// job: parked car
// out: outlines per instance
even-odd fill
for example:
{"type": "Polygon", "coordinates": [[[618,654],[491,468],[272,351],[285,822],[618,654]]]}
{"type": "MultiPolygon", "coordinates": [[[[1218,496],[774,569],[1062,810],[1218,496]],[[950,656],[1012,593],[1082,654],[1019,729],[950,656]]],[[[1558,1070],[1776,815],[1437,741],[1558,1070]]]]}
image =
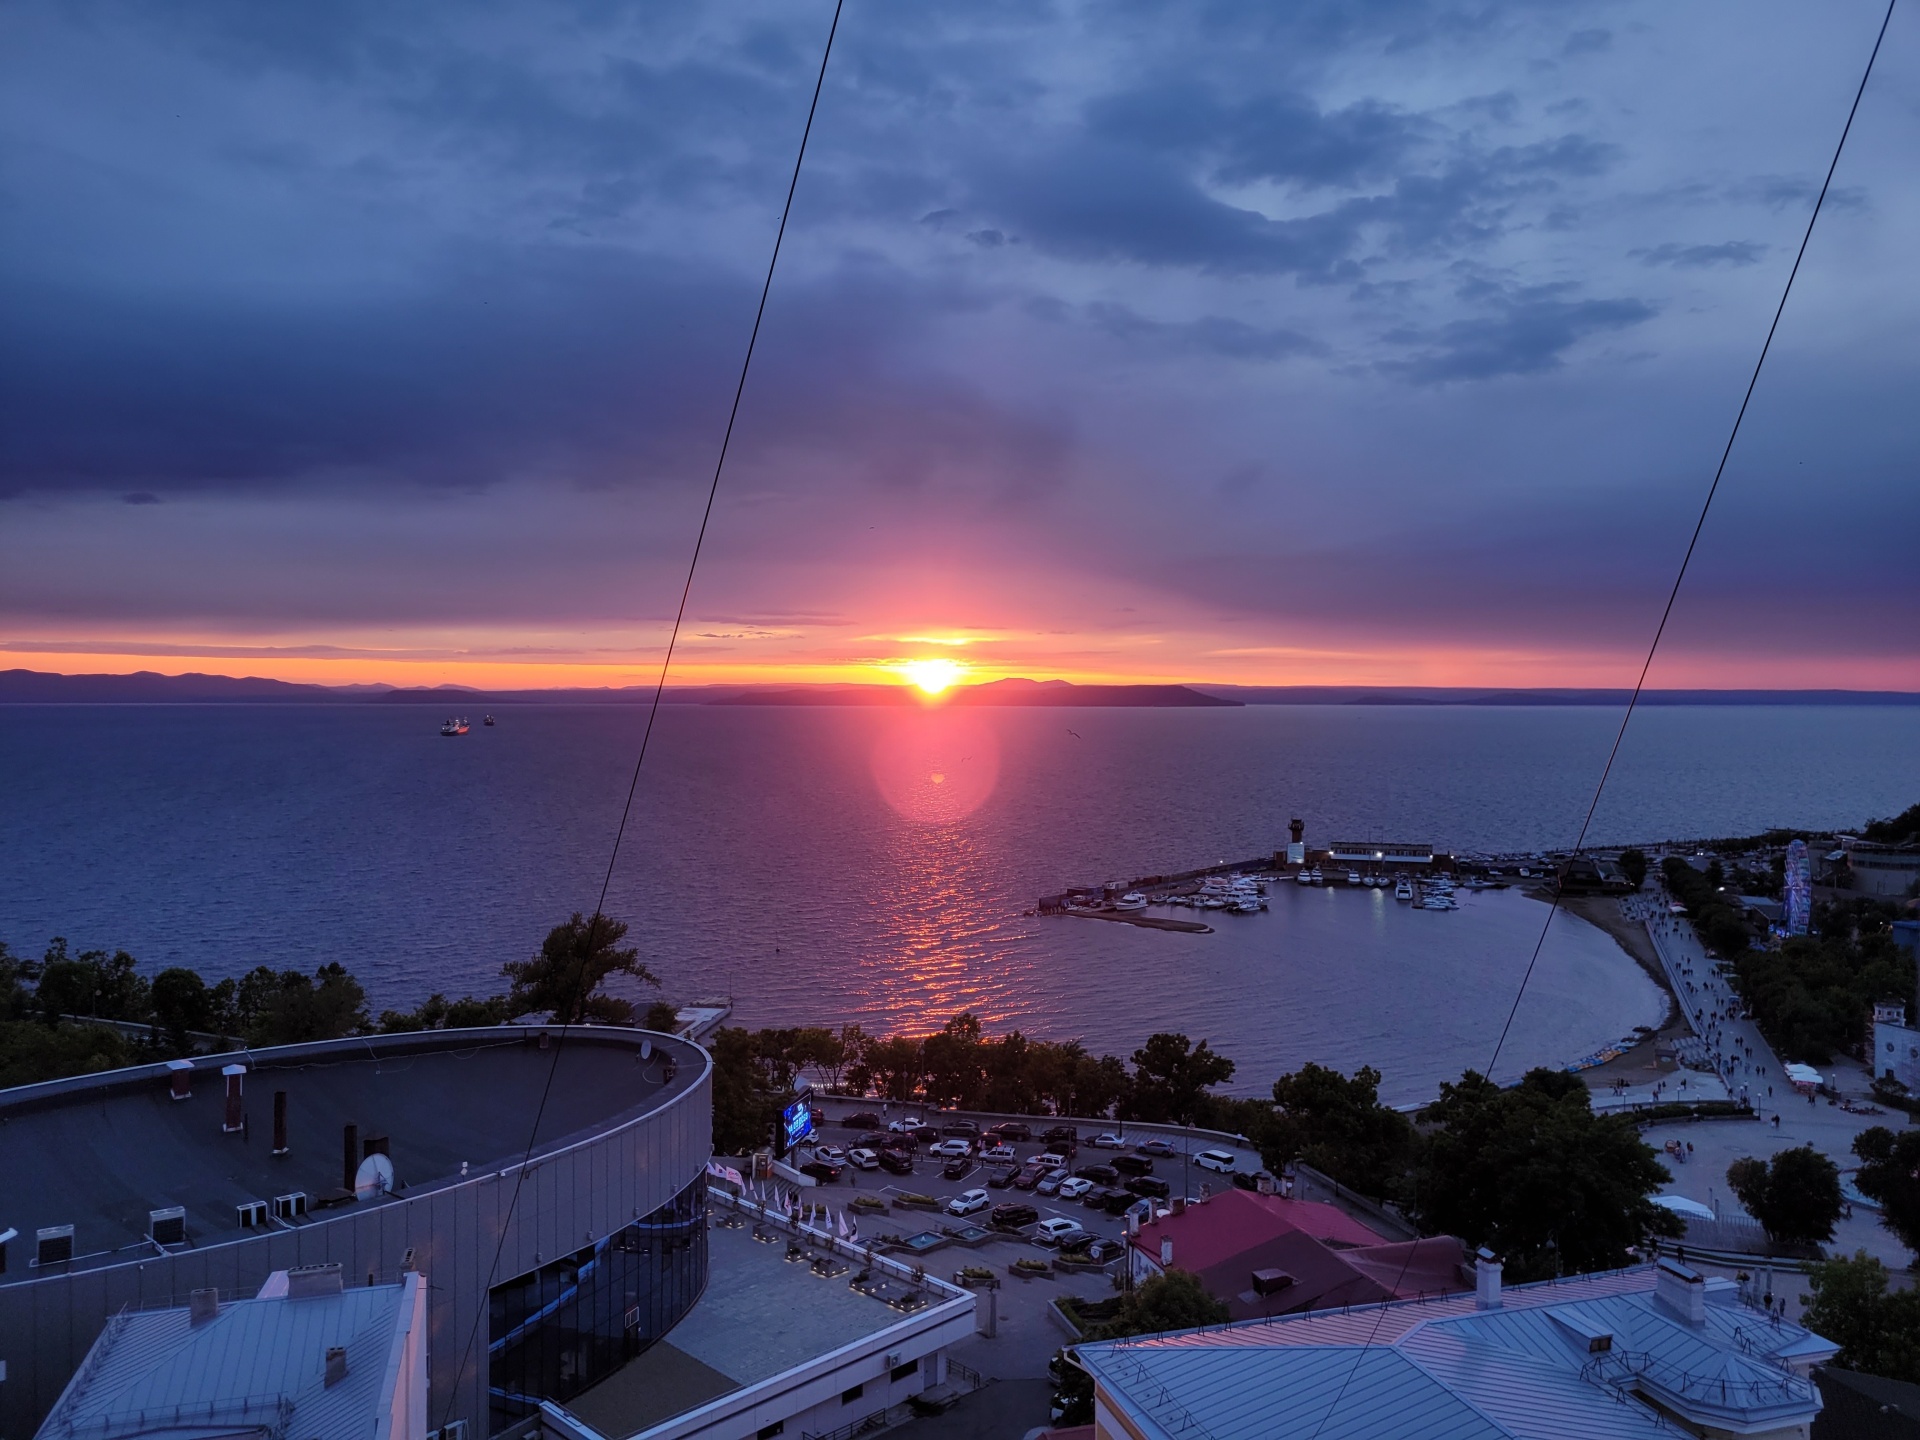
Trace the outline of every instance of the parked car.
{"type": "Polygon", "coordinates": [[[1062,1181],[1055,1192],[1061,1201],[1066,1201],[1078,1199],[1089,1191],[1095,1188],[1094,1181],[1077,1176],[1062,1181]]]}
{"type": "Polygon", "coordinates": [[[874,1150],[862,1147],[856,1147],[848,1152],[847,1160],[855,1168],[861,1170],[873,1170],[878,1168],[879,1163],[878,1154],[874,1150]]]}
{"type": "Polygon", "coordinates": [[[893,1149],[885,1149],[878,1152],[878,1164],[893,1175],[910,1175],[914,1173],[913,1156],[893,1149]]]}
{"type": "Polygon", "coordinates": [[[1116,1192],[1110,1187],[1087,1182],[1089,1187],[1081,1196],[1081,1203],[1089,1209],[1104,1210],[1108,1198],[1116,1192]]]}
{"type": "Polygon", "coordinates": [[[941,1142],[941,1137],[938,1129],[930,1125],[925,1125],[913,1133],[918,1143],[930,1147],[941,1142]]]}
{"type": "Polygon", "coordinates": [[[1118,1216],[1125,1214],[1134,1204],[1139,1203],[1134,1195],[1124,1189],[1115,1188],[1107,1191],[1105,1200],[1101,1208],[1109,1215],[1118,1216]]]}
{"type": "Polygon", "coordinates": [[[1163,1138],[1155,1137],[1138,1143],[1133,1147],[1138,1154],[1159,1157],[1167,1157],[1176,1156],[1179,1152],[1171,1143],[1163,1138]]]}
{"type": "Polygon", "coordinates": [[[1025,1191],[1033,1189],[1048,1172],[1044,1168],[1030,1164],[1013,1175],[1012,1183],[1015,1188],[1025,1191]]]}
{"type": "Polygon", "coordinates": [[[1087,1242],[1076,1242],[1076,1251],[1078,1255],[1090,1261],[1101,1263],[1111,1260],[1124,1253],[1126,1247],[1122,1241],[1110,1238],[1089,1236],[1087,1242]]]}
{"type": "Polygon", "coordinates": [[[1078,1137],[1077,1127],[1068,1125],[1060,1125],[1048,1128],[1040,1138],[1054,1149],[1064,1149],[1069,1151],[1077,1145],[1078,1137]]]}
{"type": "Polygon", "coordinates": [[[797,1167],[800,1172],[813,1178],[821,1184],[827,1184],[836,1182],[842,1172],[843,1167],[818,1160],[811,1160],[797,1167]]]}
{"type": "Polygon", "coordinates": [[[943,1137],[974,1139],[980,1135],[980,1128],[977,1122],[961,1119],[944,1122],[939,1129],[943,1137]]]}
{"type": "Polygon", "coordinates": [[[1103,1185],[1113,1185],[1119,1183],[1119,1175],[1114,1167],[1102,1164],[1095,1164],[1082,1167],[1074,1171],[1075,1176],[1103,1185]]]}
{"type": "Polygon", "coordinates": [[[992,1127],[989,1133],[996,1135],[1002,1142],[1013,1143],[1026,1143],[1032,1139],[1031,1129],[1025,1122],[1003,1122],[992,1127]]]}
{"type": "Polygon", "coordinates": [[[955,1216],[966,1216],[987,1209],[991,1202],[987,1190],[975,1188],[964,1191],[950,1199],[946,1208],[948,1213],[955,1216]]]}
{"type": "Polygon", "coordinates": [[[916,1131],[924,1127],[926,1122],[918,1117],[904,1117],[890,1122],[887,1128],[891,1132],[897,1134],[908,1134],[916,1131]]]}
{"type": "Polygon", "coordinates": [[[1136,1196],[1145,1196],[1163,1199],[1170,1195],[1170,1188],[1166,1181],[1152,1176],[1134,1177],[1127,1182],[1124,1188],[1126,1192],[1136,1196]]]}
{"type": "Polygon", "coordinates": [[[910,1135],[890,1134],[878,1145],[870,1148],[874,1148],[902,1153],[910,1156],[916,1152],[916,1143],[910,1135]]]}
{"type": "Polygon", "coordinates": [[[961,1139],[941,1140],[933,1146],[930,1153],[939,1158],[957,1158],[971,1156],[972,1148],[968,1141],[961,1139]]]}
{"type": "Polygon", "coordinates": [[[1067,1156],[1058,1153],[1048,1152],[1033,1157],[1029,1163],[1046,1169],[1064,1168],[1067,1164],[1067,1156]]]}
{"type": "Polygon", "coordinates": [[[870,1112],[856,1112],[843,1118],[841,1123],[845,1129],[874,1130],[881,1128],[881,1121],[879,1116],[870,1112]]]}
{"type": "Polygon", "coordinates": [[[1153,1161],[1149,1158],[1136,1155],[1117,1155],[1112,1162],[1112,1167],[1117,1173],[1130,1176],[1150,1174],[1153,1170],[1153,1161]]]}
{"type": "Polygon", "coordinates": [[[847,1152],[836,1146],[830,1145],[817,1145],[814,1151],[815,1158],[832,1165],[844,1166],[847,1161],[847,1152]]]}
{"type": "Polygon", "coordinates": [[[1209,1149],[1200,1152],[1193,1157],[1193,1163],[1201,1168],[1225,1174],[1233,1174],[1237,1165],[1237,1158],[1233,1152],[1217,1149],[1209,1149]]]}
{"type": "Polygon", "coordinates": [[[1038,1221],[1039,1215],[1035,1206],[1022,1202],[1004,1202],[993,1206],[990,1217],[991,1223],[998,1228],[1018,1228],[1038,1221]]]}
{"type": "Polygon", "coordinates": [[[1017,1158],[1014,1148],[1010,1144],[1000,1143],[989,1147],[982,1152],[980,1158],[983,1163],[999,1165],[1013,1165],[1017,1158]]]}
{"type": "Polygon", "coordinates": [[[991,1172],[986,1181],[987,1188],[1003,1189],[1012,1187],[1017,1174],[1011,1167],[998,1167],[991,1172]]]}
{"type": "Polygon", "coordinates": [[[1126,1148],[1126,1143],[1123,1138],[1112,1132],[1103,1132],[1087,1142],[1090,1147],[1099,1149],[1120,1150],[1126,1148]]]}
{"type": "Polygon", "coordinates": [[[971,1159],[964,1155],[948,1157],[942,1167],[942,1177],[951,1180],[960,1180],[966,1178],[975,1168],[971,1159]]]}
{"type": "Polygon", "coordinates": [[[1063,1167],[1055,1167],[1047,1171],[1035,1186],[1036,1192],[1045,1195],[1053,1195],[1057,1192],[1062,1182],[1071,1177],[1063,1167]]]}
{"type": "Polygon", "coordinates": [[[1030,1238],[1037,1244],[1052,1246],[1072,1243],[1087,1232],[1075,1221],[1062,1217],[1045,1219],[1036,1225],[1030,1238]]]}
{"type": "Polygon", "coordinates": [[[1259,1192],[1263,1184],[1267,1186],[1270,1193],[1278,1193],[1280,1188],[1278,1181],[1269,1170],[1263,1169],[1251,1172],[1235,1171],[1230,1177],[1235,1187],[1259,1192]]]}

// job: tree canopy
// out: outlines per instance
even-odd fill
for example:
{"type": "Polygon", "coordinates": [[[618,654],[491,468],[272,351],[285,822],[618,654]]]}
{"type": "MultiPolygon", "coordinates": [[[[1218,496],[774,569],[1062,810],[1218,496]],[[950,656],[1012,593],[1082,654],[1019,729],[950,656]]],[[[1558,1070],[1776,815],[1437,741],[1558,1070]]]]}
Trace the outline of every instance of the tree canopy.
{"type": "Polygon", "coordinates": [[[1746,1156],[1734,1162],[1727,1171],[1727,1182],[1742,1204],[1774,1240],[1790,1243],[1806,1244],[1830,1240],[1845,1203],[1838,1168],[1832,1160],[1809,1144],[1779,1152],[1769,1162],[1746,1156]]]}
{"type": "Polygon", "coordinates": [[[1205,1038],[1194,1044],[1183,1034],[1162,1032],[1154,1034],[1133,1056],[1134,1076],[1130,1092],[1124,1098],[1124,1118],[1153,1122],[1200,1123],[1210,1088],[1230,1080],[1236,1068],[1233,1061],[1212,1051],[1205,1038]]]}
{"type": "Polygon", "coordinates": [[[1811,1266],[1803,1321],[1810,1329],[1841,1346],[1834,1362],[1840,1367],[1920,1384],[1920,1292],[1910,1288],[1889,1290],[1887,1269],[1862,1249],[1849,1258],[1838,1258],[1811,1266]]]}
{"type": "Polygon", "coordinates": [[[1411,1180],[1411,1208],[1425,1234],[1456,1234],[1470,1246],[1486,1245],[1503,1256],[1509,1274],[1519,1281],[1613,1268],[1630,1263],[1630,1249],[1643,1245],[1650,1235],[1678,1233],[1678,1221],[1648,1197],[1671,1176],[1627,1119],[1593,1113],[1583,1081],[1562,1072],[1536,1068],[1516,1088],[1503,1090],[1473,1070],[1441,1088],[1441,1097],[1422,1114],[1422,1123],[1432,1128],[1421,1147],[1411,1180]]]}
{"type": "Polygon", "coordinates": [[[637,948],[619,946],[628,929],[626,923],[597,913],[590,919],[578,912],[549,932],[538,954],[525,961],[509,961],[501,969],[512,986],[506,1001],[511,1015],[550,1011],[560,1024],[591,1022],[619,1025],[634,1024],[635,1008],[631,1001],[602,992],[607,979],[617,973],[657,987],[660,981],[639,961],[637,948]]]}
{"type": "Polygon", "coordinates": [[[1880,1205],[1882,1222],[1910,1250],[1920,1254],[1920,1130],[1906,1129],[1896,1132],[1882,1126],[1873,1126],[1855,1137],[1851,1149],[1863,1162],[1855,1178],[1859,1190],[1880,1205]]]}
{"type": "Polygon", "coordinates": [[[1405,1116],[1378,1103],[1379,1071],[1364,1065],[1350,1077],[1308,1061],[1299,1071],[1279,1077],[1272,1088],[1275,1114],[1255,1132],[1266,1166],[1275,1171],[1297,1158],[1357,1190],[1380,1198],[1398,1192],[1414,1152],[1414,1128],[1405,1116]]]}

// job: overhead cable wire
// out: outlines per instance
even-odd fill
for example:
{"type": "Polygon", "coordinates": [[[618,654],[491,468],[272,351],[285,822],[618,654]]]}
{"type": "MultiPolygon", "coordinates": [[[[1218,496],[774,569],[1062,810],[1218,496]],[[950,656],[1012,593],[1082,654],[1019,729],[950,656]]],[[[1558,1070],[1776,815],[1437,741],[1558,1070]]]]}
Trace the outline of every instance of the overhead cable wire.
{"type": "MultiPolygon", "coordinates": [[[[678,604],[602,882],[580,954],[582,978],[593,953],[607,897],[677,645],[740,410],[805,157],[844,2],[836,1],[761,291],[678,604]]],[[[489,1292],[494,1283],[507,1235],[526,1176],[566,1039],[584,997],[576,985],[576,993],[569,997],[547,1075],[506,1210],[485,1284],[489,1292]]],[[[450,1388],[443,1425],[449,1418],[476,1343],[481,1319],[488,1311],[478,1310],[450,1388]]]]}
{"type": "MultiPolygon", "coordinates": [[[[1599,779],[1576,838],[1573,855],[1581,851],[1669,621],[1765,363],[1842,154],[1897,2],[1889,2],[1794,260],[1711,481],[1599,779]]],[[[1490,1080],[1559,907],[1560,885],[1553,886],[1549,909],[1485,1073],[1490,1080]]],[[[1316,1440],[1339,1406],[1393,1301],[1391,1297],[1381,1305],[1375,1321],[1327,1410],[1321,1416],[1309,1440],[1316,1440]]],[[[1412,1241],[1393,1290],[1397,1292],[1418,1246],[1412,1241]]]]}

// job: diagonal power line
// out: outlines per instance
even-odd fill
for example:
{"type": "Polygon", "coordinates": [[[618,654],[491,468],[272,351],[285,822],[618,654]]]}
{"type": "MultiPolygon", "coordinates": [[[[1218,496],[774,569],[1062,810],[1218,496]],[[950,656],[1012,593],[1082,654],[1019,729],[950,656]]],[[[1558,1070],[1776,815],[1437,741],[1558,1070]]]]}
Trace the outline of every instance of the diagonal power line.
{"type": "MultiPolygon", "coordinates": [[[[603,911],[663,695],[722,478],[790,216],[844,1],[836,2],[771,253],[682,590],[621,813],[581,953],[583,972],[567,1002],[548,1073],[523,1153],[486,1280],[486,1289],[491,1289],[551,1093],[561,1053],[584,996],[584,962],[592,956],[603,921],[603,911]]],[[[477,1313],[449,1391],[447,1421],[473,1353],[485,1308],[477,1313]]]]}
{"type": "MultiPolygon", "coordinates": [[[[1807,249],[1876,60],[1897,0],[1890,0],[1783,290],[1665,603],[1660,618],[1577,837],[1573,853],[1582,849],[1699,541],[1807,249]]],[[[1486,1070],[1489,1079],[1505,1043],[1559,906],[1560,888],[1555,885],[1548,912],[1486,1070]]],[[[1313,1429],[1311,1440],[1317,1439],[1338,1408],[1363,1359],[1373,1343],[1391,1300],[1382,1303],[1373,1325],[1330,1404],[1313,1429]]],[[[1418,1242],[1410,1245],[1399,1276],[1403,1280],[1418,1242]]]]}

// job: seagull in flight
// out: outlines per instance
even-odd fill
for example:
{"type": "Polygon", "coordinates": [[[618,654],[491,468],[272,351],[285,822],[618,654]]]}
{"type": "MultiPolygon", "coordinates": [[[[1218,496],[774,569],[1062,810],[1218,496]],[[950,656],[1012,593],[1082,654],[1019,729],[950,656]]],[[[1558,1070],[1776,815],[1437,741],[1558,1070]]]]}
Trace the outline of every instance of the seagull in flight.
{"type": "Polygon", "coordinates": [[[1066,732],[1078,740],[1083,738],[1075,731],[1068,727],[1066,732]]]}

